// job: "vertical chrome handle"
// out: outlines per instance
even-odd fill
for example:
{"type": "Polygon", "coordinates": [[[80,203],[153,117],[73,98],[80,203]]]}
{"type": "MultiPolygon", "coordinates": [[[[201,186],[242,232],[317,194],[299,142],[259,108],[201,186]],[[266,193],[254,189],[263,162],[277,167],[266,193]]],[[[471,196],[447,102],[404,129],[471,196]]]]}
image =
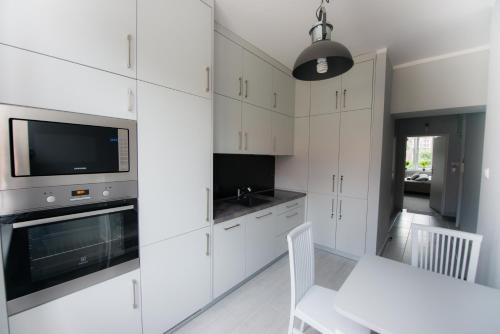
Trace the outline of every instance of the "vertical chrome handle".
{"type": "Polygon", "coordinates": [[[134,108],[134,94],[133,90],[129,88],[128,91],[128,110],[129,112],[133,112],[134,108]]]}
{"type": "Polygon", "coordinates": [[[335,180],[336,176],[334,173],[332,176],[332,192],[335,192],[335,180]]]}
{"type": "Polygon", "coordinates": [[[209,222],[210,218],[209,219],[210,211],[210,188],[207,187],[206,190],[206,221],[209,222]]]}
{"type": "Polygon", "coordinates": [[[242,131],[240,131],[238,132],[239,138],[239,142],[238,149],[241,150],[242,150],[242,131]]]}
{"type": "Polygon", "coordinates": [[[339,205],[339,220],[342,220],[342,200],[341,198],[339,205]]]}
{"type": "Polygon", "coordinates": [[[206,251],[205,255],[208,256],[210,256],[210,234],[208,233],[206,233],[206,251]]]}
{"type": "Polygon", "coordinates": [[[341,175],[340,182],[340,193],[344,192],[343,191],[343,183],[344,177],[345,176],[341,175]]]}
{"type": "Polygon", "coordinates": [[[333,219],[334,215],[334,200],[332,197],[331,204],[331,219],[333,219]]]}
{"type": "Polygon", "coordinates": [[[137,289],[138,281],[134,279],[132,281],[133,302],[133,309],[137,309],[138,308],[137,297],[137,289]]]}
{"type": "Polygon", "coordinates": [[[245,98],[248,98],[248,80],[245,80],[245,98]]]}
{"type": "Polygon", "coordinates": [[[210,91],[210,67],[207,66],[206,68],[207,82],[205,91],[208,92],[210,91]]]}
{"type": "Polygon", "coordinates": [[[276,108],[277,108],[277,94],[278,93],[274,92],[274,103],[273,107],[276,108]]]}
{"type": "Polygon", "coordinates": [[[337,89],[336,94],[336,111],[338,108],[338,93],[339,93],[337,89]]]}
{"type": "Polygon", "coordinates": [[[245,148],[243,149],[248,150],[248,134],[249,133],[245,132],[245,148]]]}
{"type": "Polygon", "coordinates": [[[131,61],[132,55],[131,56],[132,50],[132,35],[128,34],[127,36],[128,48],[128,55],[127,68],[129,68],[129,70],[132,66],[132,59],[131,61]]]}
{"type": "Polygon", "coordinates": [[[346,95],[347,89],[344,89],[343,94],[343,107],[346,108],[346,95]]]}
{"type": "Polygon", "coordinates": [[[243,86],[243,78],[241,77],[237,78],[239,79],[239,91],[238,96],[242,96],[243,86]]]}

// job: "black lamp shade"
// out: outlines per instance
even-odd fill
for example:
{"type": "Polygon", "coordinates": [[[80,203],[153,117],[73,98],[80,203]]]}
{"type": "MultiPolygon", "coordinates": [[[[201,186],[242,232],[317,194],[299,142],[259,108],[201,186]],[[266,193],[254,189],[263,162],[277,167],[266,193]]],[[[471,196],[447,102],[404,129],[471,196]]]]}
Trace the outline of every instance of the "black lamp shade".
{"type": "Polygon", "coordinates": [[[354,63],[352,56],[348,49],[340,43],[329,40],[321,40],[313,43],[301,53],[294,64],[293,75],[296,79],[307,81],[315,81],[327,79],[340,75],[351,69],[354,63]],[[326,73],[318,73],[316,67],[318,58],[323,58],[327,59],[328,69],[326,73]]]}

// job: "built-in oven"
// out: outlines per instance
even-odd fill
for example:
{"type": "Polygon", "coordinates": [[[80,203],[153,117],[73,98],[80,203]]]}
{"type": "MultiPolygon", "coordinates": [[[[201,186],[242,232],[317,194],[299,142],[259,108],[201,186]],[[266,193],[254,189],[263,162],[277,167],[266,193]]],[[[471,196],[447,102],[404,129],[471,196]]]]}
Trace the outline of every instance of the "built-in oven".
{"type": "Polygon", "coordinates": [[[0,217],[0,226],[5,286],[8,314],[12,315],[84,288],[139,267],[138,252],[138,224],[137,203],[135,199],[122,200],[67,207],[8,215],[0,217]]]}

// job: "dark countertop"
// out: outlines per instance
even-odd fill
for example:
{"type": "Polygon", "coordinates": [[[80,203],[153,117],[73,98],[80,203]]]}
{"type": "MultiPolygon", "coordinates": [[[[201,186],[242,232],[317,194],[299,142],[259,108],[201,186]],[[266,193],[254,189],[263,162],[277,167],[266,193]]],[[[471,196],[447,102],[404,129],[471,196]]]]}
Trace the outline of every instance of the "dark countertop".
{"type": "Polygon", "coordinates": [[[214,224],[216,224],[236,218],[255,212],[300,198],[305,197],[305,193],[275,189],[274,194],[270,191],[252,194],[256,197],[270,200],[269,202],[251,207],[229,202],[228,200],[220,200],[214,201],[214,224]]]}

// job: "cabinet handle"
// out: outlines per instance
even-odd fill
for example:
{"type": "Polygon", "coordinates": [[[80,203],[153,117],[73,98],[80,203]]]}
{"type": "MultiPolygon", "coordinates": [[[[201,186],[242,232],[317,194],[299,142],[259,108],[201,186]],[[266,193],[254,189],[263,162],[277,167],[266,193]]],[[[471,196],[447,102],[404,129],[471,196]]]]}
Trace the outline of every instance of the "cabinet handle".
{"type": "Polygon", "coordinates": [[[286,219],[291,218],[298,215],[298,212],[295,212],[295,213],[285,217],[288,218],[286,219]]]}
{"type": "Polygon", "coordinates": [[[238,132],[239,136],[239,142],[238,149],[241,150],[242,150],[242,131],[240,131],[238,132]]]}
{"type": "Polygon", "coordinates": [[[277,108],[277,94],[278,93],[274,92],[274,103],[273,107],[276,108],[277,108]]]}
{"type": "Polygon", "coordinates": [[[332,199],[331,202],[331,219],[333,219],[334,215],[334,199],[332,199]]]}
{"type": "Polygon", "coordinates": [[[132,281],[133,302],[133,309],[137,309],[138,308],[137,297],[137,289],[138,281],[134,279],[132,281]]]}
{"type": "Polygon", "coordinates": [[[343,95],[343,107],[346,108],[346,94],[347,90],[345,89],[344,88],[343,95]]]}
{"type": "Polygon", "coordinates": [[[342,200],[341,198],[339,205],[339,220],[342,220],[342,200]]]}
{"type": "Polygon", "coordinates": [[[228,227],[224,228],[225,231],[232,230],[230,229],[236,228],[240,226],[240,224],[238,224],[228,227]]]}
{"type": "Polygon", "coordinates": [[[286,208],[292,208],[298,205],[298,203],[296,203],[286,206],[286,208]]]}
{"type": "Polygon", "coordinates": [[[336,176],[334,173],[332,176],[332,192],[335,192],[335,182],[336,176]]]}
{"type": "Polygon", "coordinates": [[[336,111],[338,108],[338,93],[339,93],[337,89],[336,94],[336,111]]]}
{"type": "Polygon", "coordinates": [[[248,98],[248,80],[245,80],[245,98],[248,98]]]}
{"type": "Polygon", "coordinates": [[[242,96],[243,84],[243,78],[241,77],[239,77],[239,91],[238,96],[242,96]]]}
{"type": "Polygon", "coordinates": [[[132,35],[128,34],[127,36],[128,48],[128,55],[127,68],[129,68],[129,70],[132,66],[132,59],[131,61],[132,55],[131,56],[132,48],[132,35]]]}
{"type": "Polygon", "coordinates": [[[272,215],[272,212],[270,212],[261,216],[255,217],[258,219],[259,219],[272,215]]]}
{"type": "Polygon", "coordinates": [[[245,132],[245,148],[243,149],[248,150],[248,134],[249,133],[245,132]]]}
{"type": "Polygon", "coordinates": [[[210,203],[210,188],[206,188],[206,221],[209,222],[210,203]]]}
{"type": "Polygon", "coordinates": [[[128,91],[128,110],[129,112],[133,112],[134,108],[134,94],[133,90],[129,88],[128,91]]]}
{"type": "Polygon", "coordinates": [[[210,67],[207,66],[206,68],[207,82],[205,91],[208,92],[210,91],[210,67]]]}
{"type": "Polygon", "coordinates": [[[210,256],[210,234],[208,233],[206,233],[206,251],[205,255],[208,256],[210,256]]]}
{"type": "Polygon", "coordinates": [[[344,192],[343,191],[343,183],[344,177],[345,176],[341,175],[340,182],[340,193],[344,192]]]}

